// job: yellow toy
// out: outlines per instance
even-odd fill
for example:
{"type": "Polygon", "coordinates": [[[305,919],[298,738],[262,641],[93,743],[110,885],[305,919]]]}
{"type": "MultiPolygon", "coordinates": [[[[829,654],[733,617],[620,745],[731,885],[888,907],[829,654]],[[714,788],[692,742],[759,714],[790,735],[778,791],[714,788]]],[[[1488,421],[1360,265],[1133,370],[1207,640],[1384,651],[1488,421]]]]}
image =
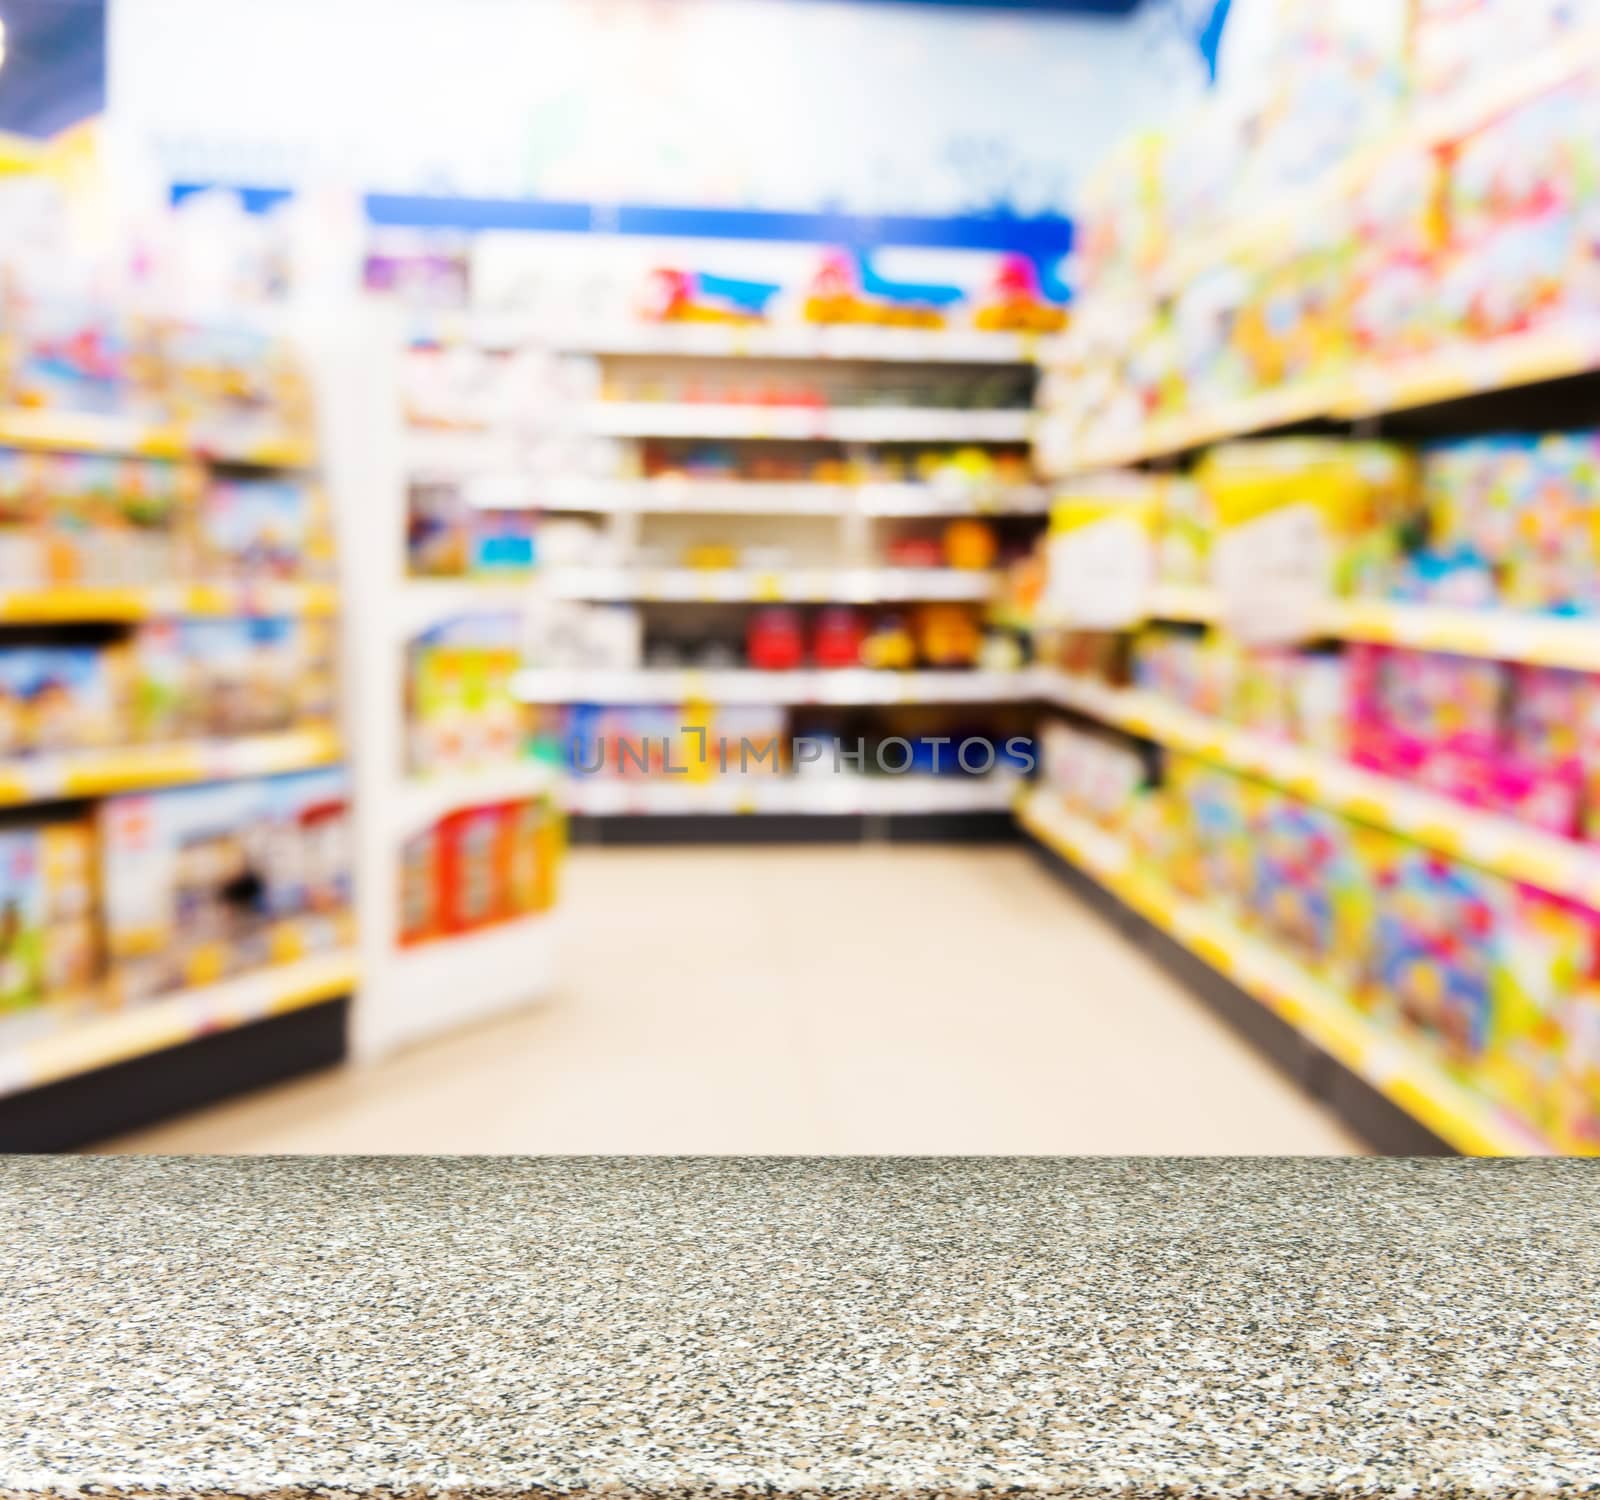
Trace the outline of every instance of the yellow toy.
{"type": "Polygon", "coordinates": [[[949,566],[965,570],[984,571],[994,567],[998,552],[998,542],[993,528],[982,521],[966,518],[950,522],[945,529],[943,539],[944,555],[949,566]]]}

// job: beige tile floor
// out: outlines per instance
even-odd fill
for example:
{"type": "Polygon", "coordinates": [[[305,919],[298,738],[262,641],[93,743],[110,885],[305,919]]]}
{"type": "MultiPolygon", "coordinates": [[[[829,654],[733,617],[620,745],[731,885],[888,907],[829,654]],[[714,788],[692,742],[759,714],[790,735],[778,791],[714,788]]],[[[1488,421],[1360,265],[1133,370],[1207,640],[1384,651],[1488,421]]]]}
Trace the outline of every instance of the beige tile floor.
{"type": "Polygon", "coordinates": [[[544,1005],[365,1067],[351,1067],[247,1097],[115,1143],[132,1151],[664,1153],[1349,1153],[1359,1144],[1018,849],[862,848],[574,852],[564,899],[563,984],[544,1005]]]}

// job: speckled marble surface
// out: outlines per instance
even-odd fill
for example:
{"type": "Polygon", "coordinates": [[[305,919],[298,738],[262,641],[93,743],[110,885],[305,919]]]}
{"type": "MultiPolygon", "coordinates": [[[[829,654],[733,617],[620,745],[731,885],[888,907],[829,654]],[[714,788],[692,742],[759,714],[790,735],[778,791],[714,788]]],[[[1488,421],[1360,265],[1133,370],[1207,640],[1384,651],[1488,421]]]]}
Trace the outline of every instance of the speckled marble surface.
{"type": "Polygon", "coordinates": [[[275,1496],[313,1495],[954,1496],[985,1489],[1067,1496],[1550,1495],[1600,1492],[1600,1165],[1427,1161],[16,1158],[0,1161],[0,1495],[275,1496]]]}

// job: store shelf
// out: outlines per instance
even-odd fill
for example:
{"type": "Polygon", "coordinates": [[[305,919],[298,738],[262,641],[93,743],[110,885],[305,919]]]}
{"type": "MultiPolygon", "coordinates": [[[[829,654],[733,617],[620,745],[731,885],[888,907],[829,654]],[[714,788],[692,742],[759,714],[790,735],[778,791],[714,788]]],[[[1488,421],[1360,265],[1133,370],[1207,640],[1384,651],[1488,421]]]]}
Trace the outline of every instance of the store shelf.
{"type": "Polygon", "coordinates": [[[468,808],[533,798],[553,789],[561,778],[555,769],[540,762],[524,761],[506,765],[431,775],[413,775],[405,781],[397,799],[398,835],[403,838],[430,826],[451,813],[468,808]]]}
{"type": "Polygon", "coordinates": [[[1169,297],[1195,277],[1230,258],[1292,239],[1295,228],[1328,212],[1329,206],[1358,185],[1379,162],[1405,153],[1453,143],[1502,114],[1600,66],[1600,27],[1567,34],[1541,52],[1503,67],[1477,69],[1477,83],[1442,101],[1408,113],[1392,128],[1355,149],[1311,182],[1276,193],[1267,208],[1235,220],[1214,232],[1188,236],[1167,262],[1142,275],[1140,283],[1155,298],[1169,297]]]}
{"type": "MultiPolygon", "coordinates": [[[[1589,318],[1479,343],[1462,343],[1413,358],[1364,364],[1305,386],[1265,393],[1221,408],[1156,423],[1111,442],[1086,444],[1056,464],[1056,473],[1076,473],[1176,454],[1224,438],[1241,436],[1315,418],[1354,419],[1600,370],[1600,321],[1589,318]]],[[[1355,150],[1314,181],[1275,195],[1270,206],[1210,234],[1191,235],[1169,261],[1139,276],[1137,293],[1152,302],[1172,297],[1195,278],[1230,259],[1293,241],[1300,226],[1329,215],[1381,160],[1453,142],[1550,89],[1600,69],[1600,28],[1590,27],[1509,68],[1481,69],[1483,82],[1458,97],[1412,113],[1391,130],[1355,150]]]]}
{"type": "Polygon", "coordinates": [[[598,402],[587,409],[586,425],[593,434],[617,437],[672,437],[869,442],[977,442],[1020,443],[1029,440],[1035,416],[1031,409],[978,410],[880,406],[846,407],[794,407],[704,403],[626,402],[598,402]]]}
{"type": "Polygon", "coordinates": [[[860,325],[783,325],[674,322],[656,323],[634,322],[566,331],[541,327],[532,319],[511,315],[430,314],[417,332],[421,342],[474,344],[484,348],[514,349],[528,344],[602,356],[625,356],[974,364],[1032,364],[1039,342],[1039,335],[956,329],[918,329],[860,325]]]}
{"type": "Polygon", "coordinates": [[[561,794],[569,813],[597,816],[636,815],[879,815],[1002,811],[1010,806],[1019,784],[1014,776],[856,776],[847,774],[785,775],[774,772],[753,772],[742,775],[720,775],[706,781],[572,777],[561,794]]]}
{"type": "Polygon", "coordinates": [[[1128,846],[1111,834],[1072,815],[1042,792],[1034,791],[1017,800],[1018,820],[1028,832],[1261,1003],[1323,1051],[1454,1148],[1468,1154],[1497,1155],[1548,1154],[1551,1148],[1536,1132],[1457,1081],[1420,1048],[1369,1019],[1344,996],[1259,939],[1253,938],[1210,909],[1181,897],[1138,869],[1128,846]]]}
{"type": "Polygon", "coordinates": [[[1358,370],[1351,375],[1331,414],[1353,418],[1391,412],[1600,370],[1600,321],[1571,322],[1475,344],[1460,344],[1406,360],[1358,370]]]}
{"type": "MultiPolygon", "coordinates": [[[[1318,614],[1315,629],[1328,638],[1387,644],[1516,662],[1600,671],[1600,618],[1557,617],[1498,610],[1450,609],[1378,600],[1349,600],[1332,602],[1318,614]]],[[[1181,621],[1214,622],[1223,618],[1220,600],[1208,589],[1157,589],[1151,607],[1152,618],[1181,621]]]]}
{"type": "Polygon", "coordinates": [[[177,584],[136,587],[101,587],[72,585],[42,589],[0,589],[0,623],[15,624],[87,622],[118,622],[175,617],[330,617],[337,612],[337,591],[331,584],[257,583],[177,584]]]}
{"type": "Polygon", "coordinates": [[[874,517],[988,515],[1043,515],[1049,511],[1052,496],[1043,485],[1024,485],[989,488],[956,484],[945,486],[935,481],[929,484],[884,482],[864,484],[859,490],[860,508],[864,514],[874,517]]]}
{"type": "Polygon", "coordinates": [[[529,703],[676,704],[693,701],[717,704],[845,704],[991,703],[1024,701],[1032,697],[1033,677],[1029,672],[949,671],[915,671],[899,672],[847,669],[767,672],[748,669],[706,670],[643,670],[631,671],[583,671],[531,670],[520,673],[512,688],[519,699],[529,703]]]}
{"type": "Polygon", "coordinates": [[[604,601],[684,602],[829,602],[980,601],[989,598],[998,579],[991,572],[943,568],[824,568],[775,571],[566,567],[540,574],[539,591],[552,598],[604,601]]]}
{"type": "MultiPolygon", "coordinates": [[[[1223,406],[1163,419],[1134,432],[1072,450],[1053,465],[1053,473],[1062,476],[1125,466],[1160,457],[1172,456],[1224,439],[1268,430],[1333,415],[1349,397],[1344,383],[1320,382],[1285,387],[1223,406]]],[[[1039,419],[1044,424],[1053,419],[1045,412],[1039,419]]]]}
{"type": "Polygon", "coordinates": [[[175,459],[193,456],[254,467],[307,467],[315,461],[315,450],[308,442],[279,435],[254,436],[244,439],[197,425],[147,422],[123,415],[50,410],[0,409],[0,446],[175,459]]]}
{"type": "Polygon", "coordinates": [[[1150,597],[1150,617],[1158,620],[1214,623],[1221,618],[1222,608],[1220,596],[1213,590],[1201,585],[1161,585],[1153,590],[1150,597]]]}
{"type": "Polygon", "coordinates": [[[1357,366],[1339,379],[1272,391],[1230,405],[1151,423],[1137,432],[1069,451],[1054,467],[1057,475],[1068,475],[1177,455],[1221,440],[1243,437],[1315,419],[1349,421],[1600,370],[1600,321],[1572,322],[1483,342],[1458,344],[1407,359],[1357,366]]]}
{"type": "Polygon", "coordinates": [[[341,743],[333,729],[313,727],[260,736],[66,752],[27,759],[13,758],[0,767],[0,807],[74,798],[87,798],[168,786],[273,775],[330,764],[341,758],[341,743]]]}
{"type": "Polygon", "coordinates": [[[681,478],[629,479],[536,478],[530,475],[487,476],[467,483],[467,501],[482,509],[541,509],[555,511],[650,514],[659,513],[758,515],[842,515],[851,511],[856,490],[841,483],[773,482],[681,478]]]}
{"type": "Polygon", "coordinates": [[[668,513],[709,515],[930,516],[1045,513],[1049,502],[1045,489],[1030,485],[993,488],[962,485],[874,482],[859,484],[685,478],[626,479],[538,478],[530,474],[481,474],[468,480],[464,496],[477,508],[637,514],[668,513]]]}
{"type": "Polygon", "coordinates": [[[1600,910],[1600,851],[1497,814],[1477,810],[1452,799],[1294,745],[1228,726],[1168,703],[1149,693],[1109,687],[1096,681],[1041,670],[1035,681],[1038,697],[1194,757],[1269,782],[1308,801],[1407,837],[1435,851],[1600,910]]]}
{"type": "Polygon", "coordinates": [[[404,470],[409,478],[419,480],[437,479],[447,481],[474,476],[518,475],[525,468],[528,444],[503,432],[433,429],[410,427],[403,432],[401,453],[404,470]]]}
{"type": "Polygon", "coordinates": [[[524,610],[537,595],[532,579],[513,583],[488,580],[412,578],[404,581],[390,619],[383,621],[393,627],[399,640],[404,641],[442,622],[467,616],[489,613],[516,613],[524,610]]]}
{"type": "Polygon", "coordinates": [[[343,951],[311,956],[122,1009],[109,1009],[103,1000],[92,998],[54,1001],[0,1018],[0,1095],[9,1095],[170,1048],[206,1035],[350,994],[357,984],[358,972],[354,953],[343,951]]]}

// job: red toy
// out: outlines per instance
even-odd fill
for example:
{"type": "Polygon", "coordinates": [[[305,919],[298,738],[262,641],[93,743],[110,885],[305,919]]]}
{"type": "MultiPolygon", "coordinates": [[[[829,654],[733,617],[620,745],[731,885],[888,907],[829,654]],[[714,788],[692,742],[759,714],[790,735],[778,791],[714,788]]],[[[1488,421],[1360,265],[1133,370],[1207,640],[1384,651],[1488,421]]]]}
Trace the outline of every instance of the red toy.
{"type": "Polygon", "coordinates": [[[831,607],[824,610],[819,618],[813,643],[813,660],[818,667],[846,669],[860,666],[862,661],[862,646],[867,634],[867,623],[860,611],[845,607],[831,607]]]}
{"type": "Polygon", "coordinates": [[[771,607],[755,611],[748,621],[746,647],[749,666],[757,670],[770,671],[785,671],[800,667],[804,660],[803,626],[799,611],[786,607],[771,607]]]}

